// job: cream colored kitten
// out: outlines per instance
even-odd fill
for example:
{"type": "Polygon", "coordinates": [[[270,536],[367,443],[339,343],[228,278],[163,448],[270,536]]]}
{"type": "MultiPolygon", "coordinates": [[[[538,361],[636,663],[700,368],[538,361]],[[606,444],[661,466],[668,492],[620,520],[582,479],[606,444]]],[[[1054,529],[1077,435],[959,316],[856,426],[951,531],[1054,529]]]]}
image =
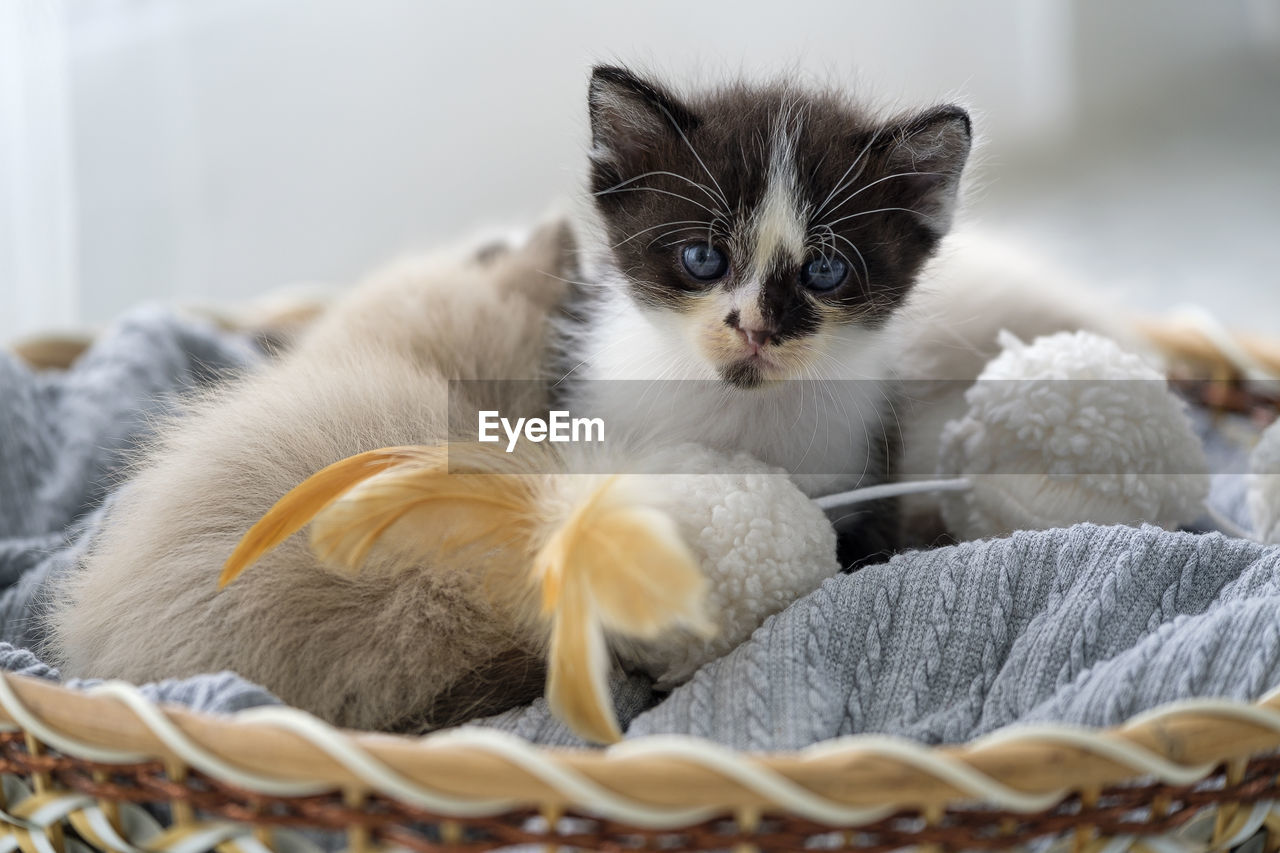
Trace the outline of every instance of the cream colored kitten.
{"type": "MultiPolygon", "coordinates": [[[[109,513],[86,562],[58,594],[52,620],[54,654],[65,675],[121,678],[137,682],[230,669],[272,690],[284,700],[338,724],[366,728],[421,727],[529,700],[542,692],[538,639],[495,613],[462,572],[396,571],[397,566],[373,565],[357,576],[322,569],[302,536],[288,540],[233,586],[219,593],[216,581],[221,565],[247,530],[284,494],[322,467],[360,451],[397,444],[433,444],[446,439],[448,380],[459,377],[540,378],[548,347],[546,316],[563,297],[564,282],[541,272],[561,268],[569,237],[563,226],[538,231],[526,248],[483,255],[440,255],[392,266],[339,302],[280,360],[192,402],[165,428],[109,513]]],[[[540,383],[513,384],[528,397],[503,400],[504,411],[530,415],[547,409],[540,383]]],[[[473,400],[458,403],[485,406],[493,401],[473,400]]]]}

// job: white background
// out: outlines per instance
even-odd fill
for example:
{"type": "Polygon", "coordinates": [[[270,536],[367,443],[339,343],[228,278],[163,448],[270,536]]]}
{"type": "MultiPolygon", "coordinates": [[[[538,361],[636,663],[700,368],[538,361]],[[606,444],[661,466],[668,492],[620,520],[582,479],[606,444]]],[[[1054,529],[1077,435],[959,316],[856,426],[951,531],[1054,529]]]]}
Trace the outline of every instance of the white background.
{"type": "Polygon", "coordinates": [[[0,0],[0,340],[35,331],[100,324],[137,301],[232,302],[302,281],[344,285],[396,253],[449,240],[483,226],[522,224],[580,188],[587,74],[593,61],[635,62],[680,82],[784,73],[854,86],[882,101],[909,103],[959,98],[974,108],[983,140],[979,188],[969,211],[1149,310],[1199,300],[1235,326],[1280,330],[1280,0],[986,0],[654,2],[626,4],[589,0],[441,4],[422,0],[0,0]]]}

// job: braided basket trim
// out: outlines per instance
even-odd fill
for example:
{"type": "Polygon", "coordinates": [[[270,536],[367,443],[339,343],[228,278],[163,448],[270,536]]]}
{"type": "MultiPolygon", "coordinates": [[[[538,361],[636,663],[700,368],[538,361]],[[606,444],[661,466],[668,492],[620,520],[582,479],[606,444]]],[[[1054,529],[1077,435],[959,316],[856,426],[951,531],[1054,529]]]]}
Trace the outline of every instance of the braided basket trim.
{"type": "Polygon", "coordinates": [[[1206,777],[1221,761],[1280,745],[1280,691],[1274,691],[1255,704],[1205,698],[1171,703],[1109,731],[1050,725],[1011,727],[959,748],[931,748],[898,738],[865,735],[835,739],[792,754],[742,754],[699,738],[660,736],[631,740],[606,750],[543,750],[505,733],[475,728],[454,729],[418,739],[347,733],[293,708],[259,708],[220,718],[161,709],[128,683],[108,682],[83,691],[96,700],[125,707],[151,734],[155,751],[147,753],[102,746],[57,729],[28,708],[18,691],[66,691],[8,674],[0,679],[0,706],[11,721],[64,754],[104,763],[134,763],[157,755],[180,762],[218,780],[270,796],[304,796],[351,785],[337,777],[303,779],[282,760],[279,775],[266,775],[229,760],[235,750],[197,741],[178,723],[185,719],[231,721],[232,727],[290,733],[333,761],[362,788],[441,814],[462,818],[498,815],[524,805],[557,803],[634,826],[660,828],[687,826],[719,813],[751,807],[782,811],[831,826],[859,827],[903,808],[933,808],[950,801],[979,801],[1016,814],[1044,811],[1074,790],[1146,775],[1168,784],[1187,784],[1206,777]],[[672,802],[665,803],[624,793],[628,772],[656,762],[686,774],[682,784],[673,777],[672,802]],[[1038,749],[1073,758],[1092,772],[1060,775],[1055,786],[1029,786],[1020,772],[1038,749]],[[442,758],[429,786],[408,777],[375,754],[378,744],[409,745],[425,767],[442,758]],[[446,770],[451,761],[488,759],[479,766],[505,768],[483,781],[494,797],[460,792],[446,770]],[[842,775],[867,763],[888,770],[884,778],[918,782],[915,795],[893,795],[894,786],[860,791],[842,775]],[[809,787],[817,779],[840,789],[842,799],[825,796],[809,787]],[[1169,755],[1200,756],[1183,764],[1169,755]]]}
{"type": "MultiPolygon", "coordinates": [[[[346,832],[354,850],[391,848],[426,853],[449,849],[470,853],[525,844],[593,849],[722,850],[742,846],[791,853],[834,846],[883,853],[919,845],[938,850],[1025,850],[1030,843],[1043,853],[1094,853],[1132,848],[1140,853],[1197,853],[1225,849],[1261,829],[1280,834],[1280,811],[1275,808],[1280,755],[1232,762],[1194,785],[1129,784],[1073,795],[1046,812],[1024,815],[964,804],[930,815],[908,810],[860,827],[840,831],[790,814],[745,808],[689,827],[657,830],[631,827],[555,806],[519,809],[497,817],[470,819],[441,817],[386,797],[343,790],[312,797],[271,797],[240,789],[158,759],[135,765],[104,765],[45,750],[28,735],[18,731],[0,734],[0,757],[7,807],[0,815],[0,850],[52,853],[67,830],[97,849],[132,853],[167,850],[179,853],[265,853],[266,845],[280,853],[315,853],[297,828],[346,832]],[[138,807],[145,803],[170,804],[178,821],[166,829],[138,807]],[[36,794],[23,785],[24,778],[36,784],[36,794]]],[[[72,843],[67,853],[84,849],[72,843]]]]}

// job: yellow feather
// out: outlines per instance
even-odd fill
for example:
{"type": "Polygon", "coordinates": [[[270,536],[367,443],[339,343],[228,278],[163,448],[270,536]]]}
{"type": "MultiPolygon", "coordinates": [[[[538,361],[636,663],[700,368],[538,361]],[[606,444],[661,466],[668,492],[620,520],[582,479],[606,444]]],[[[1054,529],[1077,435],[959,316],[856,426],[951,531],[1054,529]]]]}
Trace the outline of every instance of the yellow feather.
{"type": "Polygon", "coordinates": [[[608,661],[603,630],[592,611],[588,591],[583,584],[571,580],[563,587],[552,623],[546,695],[550,709],[579,735],[588,740],[603,743],[617,742],[621,736],[608,687],[608,661]]]}
{"type": "Polygon", "coordinates": [[[421,448],[411,447],[393,447],[371,451],[347,458],[328,466],[307,479],[284,496],[246,533],[225,563],[218,581],[219,588],[224,588],[263,555],[303,527],[317,514],[354,485],[390,467],[417,456],[421,448]]]}
{"type": "Polygon", "coordinates": [[[404,531],[414,538],[411,544],[422,554],[459,549],[483,540],[492,540],[505,530],[518,539],[527,533],[533,495],[520,476],[451,474],[443,470],[425,470],[411,464],[389,469],[355,486],[314,518],[311,539],[313,550],[323,559],[357,570],[372,546],[396,524],[419,512],[430,512],[428,521],[404,531]]]}
{"type": "Polygon", "coordinates": [[[607,478],[551,536],[535,558],[533,577],[541,583],[542,610],[553,624],[547,695],[551,708],[582,736],[607,743],[620,737],[607,686],[607,667],[604,655],[604,630],[642,639],[655,637],[662,630],[680,623],[706,633],[712,629],[704,611],[706,581],[693,554],[685,544],[671,518],[628,493],[623,478],[607,478]]]}
{"type": "Polygon", "coordinates": [[[372,546],[394,530],[401,545],[424,557],[453,551],[479,543],[522,547],[514,562],[528,564],[528,537],[536,522],[540,478],[529,473],[542,458],[529,455],[506,458],[493,449],[475,444],[460,443],[425,449],[423,453],[357,484],[317,515],[312,526],[312,549],[323,558],[354,570],[360,567],[372,546]],[[420,523],[396,527],[412,517],[420,523]]]}
{"type": "Polygon", "coordinates": [[[594,600],[600,611],[602,621],[610,630],[645,639],[653,638],[673,624],[681,624],[704,633],[715,630],[702,611],[707,582],[671,518],[663,512],[647,507],[634,507],[601,514],[583,532],[583,543],[575,552],[575,566],[581,561],[580,571],[589,576],[594,600]]]}

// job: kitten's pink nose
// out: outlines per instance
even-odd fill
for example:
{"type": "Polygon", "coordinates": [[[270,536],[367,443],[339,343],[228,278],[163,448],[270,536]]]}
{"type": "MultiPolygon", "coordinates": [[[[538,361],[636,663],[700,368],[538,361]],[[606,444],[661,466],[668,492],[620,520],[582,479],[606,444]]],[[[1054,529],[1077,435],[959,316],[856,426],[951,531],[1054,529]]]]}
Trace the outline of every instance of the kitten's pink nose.
{"type": "Polygon", "coordinates": [[[745,338],[748,344],[752,346],[757,351],[765,346],[773,337],[773,331],[768,329],[741,328],[737,329],[745,338]]]}

